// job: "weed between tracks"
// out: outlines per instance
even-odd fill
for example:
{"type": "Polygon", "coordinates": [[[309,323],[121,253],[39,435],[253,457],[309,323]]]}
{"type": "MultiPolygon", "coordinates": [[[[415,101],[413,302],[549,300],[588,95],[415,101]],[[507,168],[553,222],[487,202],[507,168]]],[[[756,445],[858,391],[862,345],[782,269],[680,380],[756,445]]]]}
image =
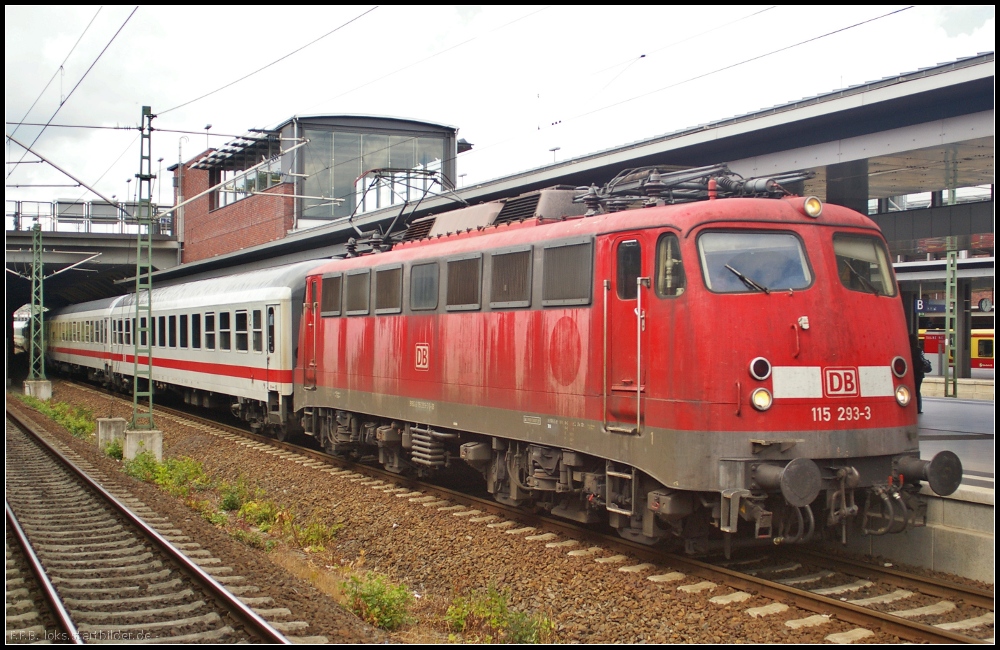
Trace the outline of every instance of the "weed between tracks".
{"type": "Polygon", "coordinates": [[[74,406],[64,402],[44,401],[35,397],[16,393],[11,393],[30,407],[62,425],[75,437],[85,440],[89,440],[93,437],[96,426],[96,421],[92,412],[84,407],[74,406]]]}

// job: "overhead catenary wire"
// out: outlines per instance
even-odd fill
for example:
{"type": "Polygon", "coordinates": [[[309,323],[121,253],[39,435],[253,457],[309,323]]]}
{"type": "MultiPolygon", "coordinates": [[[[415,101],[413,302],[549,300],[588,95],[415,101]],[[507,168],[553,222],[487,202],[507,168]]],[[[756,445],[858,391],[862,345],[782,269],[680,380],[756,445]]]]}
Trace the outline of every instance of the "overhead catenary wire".
{"type": "MultiPolygon", "coordinates": [[[[65,104],[96,65],[111,45],[116,39],[137,11],[138,7],[136,6],[115,33],[67,95],[60,103],[46,124],[50,123],[56,116],[65,104]]],[[[38,140],[45,131],[46,127],[42,127],[27,149],[36,144],[38,140]]],[[[18,166],[14,166],[7,174],[8,178],[18,166]]],[[[23,159],[25,154],[21,154],[23,159]]]]}
{"type": "MultiPolygon", "coordinates": [[[[58,67],[40,93],[21,119],[21,122],[24,122],[56,77],[64,67],[72,54],[96,19],[103,7],[99,7],[97,11],[71,48],[62,62],[58,67]]],[[[16,135],[18,129],[17,125],[10,135],[16,135]]],[[[60,103],[64,103],[65,99],[60,98],[60,103]]]]}
{"type": "Polygon", "coordinates": [[[166,110],[158,112],[160,116],[186,106],[224,90],[280,62],[322,40],[374,11],[379,6],[374,6],[344,23],[332,30],[279,58],[243,76],[212,91],[166,110]]]}

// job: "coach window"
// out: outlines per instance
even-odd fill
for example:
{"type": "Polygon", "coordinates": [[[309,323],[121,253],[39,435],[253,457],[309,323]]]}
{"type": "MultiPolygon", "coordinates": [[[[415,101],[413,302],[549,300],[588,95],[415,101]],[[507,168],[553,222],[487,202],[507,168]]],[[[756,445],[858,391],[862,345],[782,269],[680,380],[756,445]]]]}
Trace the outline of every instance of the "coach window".
{"type": "Polygon", "coordinates": [[[252,310],[252,343],[253,351],[257,352],[261,352],[263,348],[263,335],[262,310],[252,310]]]}
{"type": "Polygon", "coordinates": [[[591,297],[593,259],[593,246],[590,240],[580,243],[572,243],[549,246],[544,249],[543,260],[542,306],[585,305],[590,303],[591,297]]]}
{"type": "Polygon", "coordinates": [[[166,341],[167,329],[165,324],[166,320],[166,316],[158,316],[158,325],[157,329],[158,333],[158,345],[161,347],[166,347],[166,341]]]}
{"type": "Polygon", "coordinates": [[[132,329],[133,319],[125,319],[125,331],[124,335],[125,337],[124,345],[128,346],[132,345],[132,341],[131,336],[132,329]]]}
{"type": "Polygon", "coordinates": [[[376,282],[375,291],[375,314],[387,314],[400,313],[402,305],[402,266],[397,266],[393,268],[376,270],[375,275],[376,282]]]}
{"type": "Polygon", "coordinates": [[[201,314],[193,314],[191,317],[191,348],[201,348],[201,314]]]}
{"type": "Polygon", "coordinates": [[[235,348],[237,351],[248,352],[248,314],[246,310],[237,310],[235,313],[235,348]]]}
{"type": "Polygon", "coordinates": [[[205,314],[205,348],[211,350],[215,350],[215,314],[210,312],[205,314]]]}
{"type": "Polygon", "coordinates": [[[177,318],[174,314],[168,317],[168,346],[172,348],[176,347],[177,343],[177,318]]]}
{"type": "Polygon", "coordinates": [[[446,309],[450,311],[471,310],[478,310],[480,306],[480,297],[482,256],[476,253],[475,256],[447,261],[446,309]]]}
{"type": "Polygon", "coordinates": [[[532,250],[530,246],[521,250],[508,251],[491,254],[491,285],[490,308],[506,308],[529,307],[531,298],[531,280],[532,250]]]}
{"type": "Polygon", "coordinates": [[[219,312],[219,349],[227,351],[231,349],[231,316],[229,312],[219,312]]]}
{"type": "Polygon", "coordinates": [[[437,308],[438,300],[438,263],[427,263],[412,266],[410,270],[410,310],[433,310],[437,308]]]}
{"type": "Polygon", "coordinates": [[[672,297],[682,295],[686,286],[686,280],[681,258],[678,237],[673,234],[664,234],[660,239],[657,245],[657,254],[655,284],[657,295],[661,297],[672,297]]]}
{"type": "Polygon", "coordinates": [[[886,296],[894,296],[896,292],[890,269],[892,269],[883,245],[878,238],[860,235],[834,234],[833,241],[839,277],[843,285],[850,290],[886,296]]]}
{"type": "Polygon", "coordinates": [[[152,317],[150,321],[150,329],[149,333],[150,339],[150,347],[156,346],[157,340],[157,317],[152,317]]]}
{"type": "Polygon", "coordinates": [[[267,330],[268,352],[272,354],[275,350],[275,312],[274,307],[268,307],[267,312],[267,330]]]}
{"type": "Polygon", "coordinates": [[[141,326],[138,332],[140,340],[140,346],[147,347],[147,320],[145,316],[140,319],[141,326]]]}
{"type": "Polygon", "coordinates": [[[184,348],[188,347],[189,326],[188,323],[189,317],[185,314],[179,316],[179,339],[180,343],[179,347],[184,348]]]}
{"type": "Polygon", "coordinates": [[[346,315],[366,315],[369,313],[370,291],[370,273],[368,269],[361,271],[349,272],[346,276],[346,315]]]}
{"type": "Polygon", "coordinates": [[[119,325],[120,321],[116,320],[112,320],[112,345],[117,345],[120,343],[119,338],[119,325]]]}
{"type": "Polygon", "coordinates": [[[617,260],[617,274],[616,281],[618,298],[625,300],[637,299],[637,279],[641,274],[641,244],[636,240],[628,240],[618,243],[616,256],[617,260]]]}
{"type": "Polygon", "coordinates": [[[343,278],[341,274],[336,274],[322,279],[321,305],[321,315],[325,317],[339,316],[341,312],[343,278]]]}

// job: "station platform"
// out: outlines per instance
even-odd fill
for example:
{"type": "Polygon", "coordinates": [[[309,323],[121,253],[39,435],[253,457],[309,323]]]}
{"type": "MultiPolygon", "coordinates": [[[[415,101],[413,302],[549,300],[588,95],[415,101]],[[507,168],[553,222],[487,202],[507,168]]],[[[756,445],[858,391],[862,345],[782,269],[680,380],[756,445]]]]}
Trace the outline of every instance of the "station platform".
{"type": "Polygon", "coordinates": [[[955,493],[946,497],[935,495],[925,483],[922,492],[928,499],[927,525],[895,535],[856,537],[849,542],[848,549],[858,553],[885,558],[900,563],[951,573],[991,584],[995,583],[994,490],[995,458],[995,403],[991,400],[982,400],[929,397],[926,389],[923,393],[923,414],[919,416],[919,439],[921,458],[929,460],[939,451],[950,450],[958,455],[963,465],[963,481],[955,493]]]}
{"type": "MultiPolygon", "coordinates": [[[[956,399],[965,400],[990,401],[995,400],[994,380],[977,378],[965,379],[959,378],[957,382],[956,399]]],[[[921,387],[921,393],[923,397],[944,397],[944,378],[937,376],[929,376],[924,378],[921,387]]]]}

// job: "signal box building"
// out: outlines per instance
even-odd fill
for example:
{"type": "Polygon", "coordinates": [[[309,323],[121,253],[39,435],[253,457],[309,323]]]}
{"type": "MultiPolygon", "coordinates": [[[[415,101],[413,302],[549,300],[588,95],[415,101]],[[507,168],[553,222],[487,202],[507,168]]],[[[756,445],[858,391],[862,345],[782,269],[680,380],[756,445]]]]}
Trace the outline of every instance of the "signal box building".
{"type": "Polygon", "coordinates": [[[272,130],[255,130],[217,149],[210,149],[182,165],[172,165],[177,204],[226,181],[230,182],[183,207],[177,216],[177,233],[182,245],[182,263],[195,262],[284,238],[290,232],[393,206],[421,198],[425,189],[446,190],[455,188],[456,154],[472,146],[458,140],[456,127],[412,120],[370,116],[295,116],[272,130]],[[376,176],[367,172],[387,169],[376,176]]]}

